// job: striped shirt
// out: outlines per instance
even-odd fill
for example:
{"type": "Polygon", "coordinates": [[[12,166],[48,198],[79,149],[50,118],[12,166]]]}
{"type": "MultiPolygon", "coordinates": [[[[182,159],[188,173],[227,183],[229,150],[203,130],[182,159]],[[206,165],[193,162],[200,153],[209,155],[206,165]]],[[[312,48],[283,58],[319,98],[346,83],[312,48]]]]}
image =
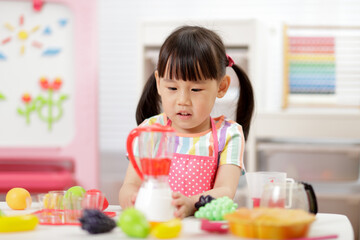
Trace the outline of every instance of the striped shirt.
{"type": "MultiPolygon", "coordinates": [[[[220,155],[220,165],[227,164],[233,164],[241,167],[244,171],[243,160],[244,150],[245,144],[243,132],[241,125],[229,119],[228,120],[225,116],[215,117],[214,120],[218,136],[219,148],[219,152],[222,148],[220,155]]],[[[182,154],[186,154],[204,156],[213,156],[214,152],[213,145],[213,137],[211,129],[204,132],[193,134],[187,134],[177,133],[175,144],[175,152],[182,154]]],[[[163,125],[167,125],[167,116],[163,113],[147,119],[140,126],[147,126],[156,123],[163,125]]]]}

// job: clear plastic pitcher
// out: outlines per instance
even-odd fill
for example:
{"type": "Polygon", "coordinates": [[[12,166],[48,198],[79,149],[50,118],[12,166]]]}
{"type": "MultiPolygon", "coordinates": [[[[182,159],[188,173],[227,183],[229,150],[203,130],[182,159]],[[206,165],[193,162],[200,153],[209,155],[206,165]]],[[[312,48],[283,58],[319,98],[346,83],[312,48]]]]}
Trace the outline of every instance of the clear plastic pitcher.
{"type": "Polygon", "coordinates": [[[285,183],[269,183],[265,185],[260,202],[260,206],[265,207],[280,207],[290,209],[301,209],[308,212],[316,214],[317,212],[317,202],[315,193],[311,185],[307,183],[301,182],[287,182],[285,183]]]}

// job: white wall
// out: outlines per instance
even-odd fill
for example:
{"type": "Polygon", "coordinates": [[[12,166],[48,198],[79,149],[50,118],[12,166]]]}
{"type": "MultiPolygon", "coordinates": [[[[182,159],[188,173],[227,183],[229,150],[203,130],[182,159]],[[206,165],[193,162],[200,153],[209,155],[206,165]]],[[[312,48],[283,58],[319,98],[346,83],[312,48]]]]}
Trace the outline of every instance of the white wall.
{"type": "Polygon", "coordinates": [[[352,0],[334,0],[320,1],[310,0],[306,1],[284,0],[247,0],[195,0],[133,0],[129,1],[121,0],[98,0],[99,9],[100,75],[99,91],[100,95],[100,114],[99,118],[100,128],[100,152],[125,152],[125,143],[128,132],[135,126],[135,112],[139,91],[137,82],[141,73],[139,69],[140,59],[138,59],[138,24],[145,20],[183,19],[188,21],[199,19],[237,19],[247,18],[258,19],[264,22],[273,21],[282,21],[287,24],[324,25],[328,24],[351,25],[360,25],[360,1],[352,0]]]}

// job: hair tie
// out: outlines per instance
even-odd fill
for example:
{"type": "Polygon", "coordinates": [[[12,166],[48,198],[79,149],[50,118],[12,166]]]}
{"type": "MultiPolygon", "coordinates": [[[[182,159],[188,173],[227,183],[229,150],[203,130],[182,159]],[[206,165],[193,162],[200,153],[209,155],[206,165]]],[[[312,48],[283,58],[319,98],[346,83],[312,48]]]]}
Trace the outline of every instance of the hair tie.
{"type": "Polygon", "coordinates": [[[228,65],[226,66],[231,67],[234,65],[234,61],[227,53],[226,56],[228,61],[228,65]]]}

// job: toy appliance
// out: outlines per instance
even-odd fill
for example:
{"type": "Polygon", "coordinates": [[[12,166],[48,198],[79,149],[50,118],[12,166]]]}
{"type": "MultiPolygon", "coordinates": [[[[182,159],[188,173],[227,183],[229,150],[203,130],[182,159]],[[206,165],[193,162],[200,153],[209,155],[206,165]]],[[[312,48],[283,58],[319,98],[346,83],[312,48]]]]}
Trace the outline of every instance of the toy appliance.
{"type": "Polygon", "coordinates": [[[172,199],[171,195],[172,193],[168,180],[174,147],[175,137],[175,133],[174,129],[168,126],[164,126],[159,124],[154,124],[150,126],[138,127],[131,131],[127,139],[127,148],[128,156],[135,170],[142,181],[135,203],[135,208],[144,213],[148,221],[153,222],[161,222],[168,221],[174,218],[174,207],[171,203],[172,199]],[[138,148],[134,148],[134,142],[137,142],[138,148]],[[138,151],[138,153],[134,155],[134,151],[138,151]]]}

